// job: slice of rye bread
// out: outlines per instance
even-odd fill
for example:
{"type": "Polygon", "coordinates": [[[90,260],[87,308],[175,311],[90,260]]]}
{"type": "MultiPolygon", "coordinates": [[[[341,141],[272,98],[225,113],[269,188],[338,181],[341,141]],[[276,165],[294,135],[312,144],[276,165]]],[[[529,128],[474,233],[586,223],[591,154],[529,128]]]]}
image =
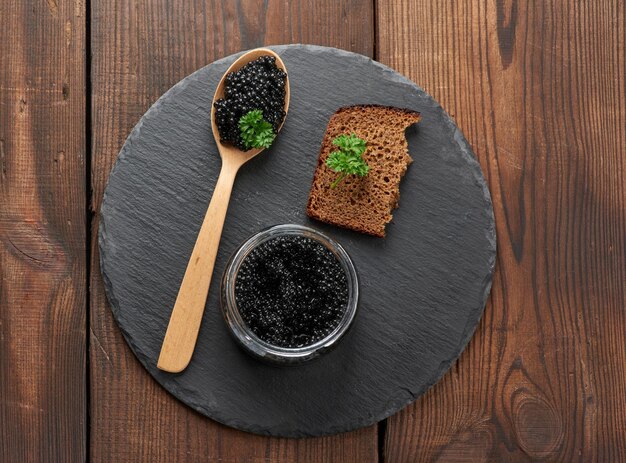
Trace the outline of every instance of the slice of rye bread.
{"type": "Polygon", "coordinates": [[[413,110],[374,105],[359,105],[340,108],[330,119],[323,141],[307,205],[307,215],[320,221],[379,237],[385,237],[385,227],[392,219],[392,210],[398,207],[400,181],[412,159],[408,153],[408,145],[405,135],[406,128],[420,120],[420,114],[413,110]],[[368,143],[363,158],[370,168],[367,176],[359,177],[354,175],[346,176],[334,189],[329,186],[340,175],[332,170],[325,164],[329,154],[338,148],[331,143],[338,135],[354,133],[368,143]]]}

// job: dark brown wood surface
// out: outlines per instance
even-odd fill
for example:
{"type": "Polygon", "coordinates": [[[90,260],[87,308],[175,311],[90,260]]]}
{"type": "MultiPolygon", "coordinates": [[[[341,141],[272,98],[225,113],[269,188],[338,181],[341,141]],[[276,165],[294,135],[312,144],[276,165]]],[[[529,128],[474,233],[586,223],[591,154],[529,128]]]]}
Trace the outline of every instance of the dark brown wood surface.
{"type": "Polygon", "coordinates": [[[0,3],[0,462],[81,461],[115,462],[158,461],[272,462],[563,461],[626,462],[626,8],[620,0],[523,2],[516,0],[440,2],[421,0],[360,1],[68,0],[6,0],[0,3]],[[373,56],[410,77],[436,97],[455,118],[476,151],[491,188],[498,231],[498,260],[492,295],[481,323],[466,352],[448,374],[419,401],[377,427],[333,437],[299,440],[265,438],[232,430],[197,415],[166,394],[136,362],[112,319],[102,289],[96,242],[97,214],[109,171],[127,134],[145,111],[164,91],[195,69],[232,52],[261,45],[295,42],[331,45],[373,56]],[[89,370],[85,364],[86,341],[89,346],[89,370]]]}
{"type": "MultiPolygon", "coordinates": [[[[93,208],[97,212],[109,172],[126,136],[142,115],[159,96],[186,75],[216,59],[240,50],[269,44],[303,42],[335,46],[373,56],[373,4],[369,1],[325,1],[321,2],[263,1],[226,2],[197,0],[182,2],[163,0],[144,2],[113,0],[92,0],[92,111],[93,143],[92,162],[93,208]]],[[[328,461],[376,461],[378,453],[377,426],[347,434],[317,439],[291,440],[254,436],[214,423],[184,406],[162,389],[139,364],[125,343],[112,318],[104,293],[99,270],[96,241],[97,219],[96,213],[92,229],[91,332],[91,459],[98,462],[121,461],[171,462],[213,461],[217,462],[328,461]]]]}
{"type": "Polygon", "coordinates": [[[626,322],[625,299],[626,257],[626,94],[625,9],[621,1],[578,2],[558,0],[544,2],[498,1],[438,2],[397,0],[378,4],[378,59],[405,74],[429,91],[454,117],[478,155],[492,192],[498,237],[498,260],[491,298],[478,331],[456,366],[422,400],[388,420],[384,456],[388,462],[445,461],[524,461],[609,462],[626,461],[626,322]]]}
{"type": "Polygon", "coordinates": [[[0,4],[0,462],[84,461],[86,453],[86,328],[85,119],[85,9],[82,1],[39,1],[3,0],[0,4]]]}

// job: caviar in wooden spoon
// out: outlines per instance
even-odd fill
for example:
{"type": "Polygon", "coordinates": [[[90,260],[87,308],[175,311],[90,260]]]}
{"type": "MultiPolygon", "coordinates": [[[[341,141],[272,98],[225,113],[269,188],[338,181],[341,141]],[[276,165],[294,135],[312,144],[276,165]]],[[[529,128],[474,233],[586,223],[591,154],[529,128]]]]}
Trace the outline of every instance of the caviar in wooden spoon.
{"type": "Polygon", "coordinates": [[[159,369],[174,373],[183,371],[190,362],[195,346],[207,298],[224,222],[235,177],[241,166],[264,150],[267,145],[267,126],[262,124],[254,114],[247,124],[240,124],[241,118],[254,111],[261,111],[261,120],[271,125],[275,136],[281,128],[289,106],[289,82],[284,64],[278,55],[271,50],[260,48],[245,53],[232,64],[222,78],[216,89],[211,113],[213,134],[222,160],[222,168],[180,287],[165,336],[157,365],[159,369]],[[268,89],[258,87],[270,77],[262,75],[259,80],[246,73],[236,73],[259,58],[264,68],[270,69],[269,62],[280,71],[276,76],[283,76],[284,101],[280,113],[273,98],[268,98],[268,89]],[[247,149],[246,138],[261,146],[247,149]],[[238,135],[230,129],[235,125],[245,132],[238,135]],[[246,74],[245,78],[234,78],[241,74],[246,74]],[[234,96],[236,101],[228,103],[234,96]]]}

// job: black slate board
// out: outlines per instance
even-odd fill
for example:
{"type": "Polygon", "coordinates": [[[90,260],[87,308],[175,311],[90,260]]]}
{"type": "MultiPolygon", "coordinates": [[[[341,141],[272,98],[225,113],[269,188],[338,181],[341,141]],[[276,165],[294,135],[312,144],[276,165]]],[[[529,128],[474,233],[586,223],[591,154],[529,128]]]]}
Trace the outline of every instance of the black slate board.
{"type": "Polygon", "coordinates": [[[202,68],[173,87],[146,113],[130,135],[111,174],[102,207],[99,238],[102,272],[113,313],[135,355],[155,379],[177,398],[210,418],[243,430],[263,434],[294,437],[333,434],[369,425],[390,415],[416,399],[442,376],[466,345],[478,322],[489,292],[495,259],[495,229],[490,197],[479,166],[462,134],[436,101],[407,79],[366,57],[331,48],[295,45],[274,47],[288,67],[292,93],[290,111],[284,127],[272,148],[243,167],[236,181],[195,354],[189,367],[180,376],[162,372],[155,368],[160,346],[183,273],[219,172],[220,162],[210,128],[210,106],[215,87],[235,54],[202,68]],[[252,233],[276,223],[298,223],[316,227],[340,242],[352,256],[361,280],[361,308],[354,325],[336,350],[304,366],[281,368],[260,363],[243,353],[229,336],[218,303],[220,277],[230,254],[252,233]],[[400,204],[384,240],[310,221],[304,211],[320,145],[329,117],[340,106],[369,103],[407,107],[422,112],[422,121],[406,132],[414,161],[402,183],[400,204]]]}

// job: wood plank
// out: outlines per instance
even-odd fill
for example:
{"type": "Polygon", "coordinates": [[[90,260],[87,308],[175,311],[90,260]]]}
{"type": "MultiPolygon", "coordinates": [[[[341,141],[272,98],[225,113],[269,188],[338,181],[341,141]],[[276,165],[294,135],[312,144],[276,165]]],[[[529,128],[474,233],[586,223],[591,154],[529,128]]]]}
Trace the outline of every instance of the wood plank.
{"type": "Polygon", "coordinates": [[[107,177],[126,136],[148,107],[171,86],[196,69],[230,53],[267,44],[305,42],[337,46],[372,56],[373,49],[373,4],[369,1],[256,1],[224,2],[199,0],[169,1],[92,0],[92,39],[93,137],[92,174],[94,219],[92,229],[91,330],[91,456],[94,462],[125,461],[201,461],[238,462],[299,461],[377,461],[377,426],[352,433],[319,439],[291,440],[260,437],[226,428],[195,413],[167,394],[142,368],[129,350],[113,320],[106,302],[99,270],[96,240],[97,215],[107,177]]]}
{"type": "Polygon", "coordinates": [[[3,0],[0,4],[0,191],[0,462],[84,461],[86,457],[86,364],[85,127],[84,123],[85,105],[85,11],[82,1],[3,0]]]}
{"type": "Polygon", "coordinates": [[[455,118],[476,152],[490,184],[497,224],[499,258],[491,298],[478,331],[457,365],[421,400],[388,421],[385,450],[386,462],[439,461],[626,461],[626,338],[625,284],[626,188],[626,87],[625,80],[626,12],[622,1],[579,2],[560,0],[545,2],[492,1],[442,2],[395,0],[378,4],[378,59],[404,73],[434,95],[455,118]]]}

